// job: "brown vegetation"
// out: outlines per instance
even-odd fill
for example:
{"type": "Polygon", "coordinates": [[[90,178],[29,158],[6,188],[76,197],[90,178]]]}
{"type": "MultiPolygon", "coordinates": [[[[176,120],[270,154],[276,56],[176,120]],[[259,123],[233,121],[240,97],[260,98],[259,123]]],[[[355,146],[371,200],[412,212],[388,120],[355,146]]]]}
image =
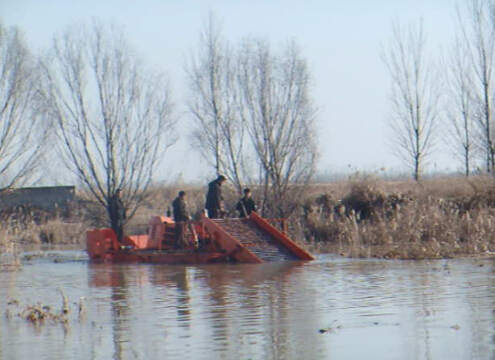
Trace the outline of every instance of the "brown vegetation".
{"type": "MultiPolygon", "coordinates": [[[[495,201],[495,181],[489,177],[429,179],[418,183],[411,180],[393,181],[378,180],[370,176],[357,175],[346,181],[312,185],[304,203],[296,205],[298,209],[290,219],[292,237],[314,252],[328,252],[354,257],[368,257],[413,259],[438,258],[489,253],[495,251],[495,201]]],[[[84,244],[85,230],[97,225],[81,212],[71,219],[29,216],[21,219],[14,213],[2,223],[0,240],[2,251],[10,254],[10,263],[13,269],[19,261],[15,251],[17,244],[84,244]]],[[[190,211],[195,219],[203,209],[205,188],[177,184],[153,189],[154,194],[126,225],[127,233],[143,233],[151,216],[165,215],[172,201],[180,190],[187,190],[190,211]]],[[[234,207],[238,196],[235,189],[228,187],[224,190],[229,217],[235,217],[234,207]]]]}
{"type": "MultiPolygon", "coordinates": [[[[463,177],[441,178],[425,180],[419,183],[411,180],[389,181],[379,180],[373,177],[357,174],[346,181],[312,185],[304,203],[296,205],[298,209],[290,219],[292,237],[314,252],[328,252],[354,257],[370,257],[411,259],[440,258],[485,253],[495,251],[495,231],[491,228],[495,220],[495,181],[488,177],[475,177],[468,179],[463,177]]],[[[192,214],[198,216],[203,206],[205,188],[174,185],[158,191],[154,201],[149,203],[127,227],[132,228],[132,223],[146,224],[150,216],[164,213],[178,191],[183,189],[188,192],[188,202],[192,214]]],[[[237,196],[235,189],[225,188],[227,209],[233,209],[237,196]]],[[[232,210],[228,216],[237,216],[232,210]]],[[[256,187],[253,187],[256,200],[256,187]]]]}
{"type": "Polygon", "coordinates": [[[84,239],[85,230],[89,227],[89,222],[86,220],[81,211],[77,211],[69,218],[48,213],[37,209],[24,206],[7,211],[3,211],[0,215],[0,246],[11,246],[8,244],[82,244],[84,239]]]}
{"type": "MultiPolygon", "coordinates": [[[[18,300],[14,299],[10,299],[7,303],[7,308],[5,312],[5,318],[9,319],[15,316],[25,320],[35,325],[41,325],[48,322],[66,325],[70,322],[69,316],[71,312],[68,299],[64,292],[60,289],[59,289],[62,299],[62,306],[59,312],[54,310],[52,306],[45,305],[39,302],[33,305],[21,306],[18,300]]],[[[74,303],[77,307],[77,312],[78,320],[82,320],[85,315],[84,298],[80,298],[79,303],[74,303]]]]}
{"type": "Polygon", "coordinates": [[[348,256],[411,259],[438,258],[487,253],[495,251],[495,230],[492,225],[495,220],[495,184],[492,179],[481,177],[470,180],[459,178],[451,178],[428,180],[418,184],[406,182],[385,182],[366,178],[349,182],[348,192],[342,194],[340,202],[338,196],[332,196],[331,184],[325,193],[312,195],[305,204],[302,229],[304,237],[313,244],[314,250],[324,252],[335,252],[348,256]]]}

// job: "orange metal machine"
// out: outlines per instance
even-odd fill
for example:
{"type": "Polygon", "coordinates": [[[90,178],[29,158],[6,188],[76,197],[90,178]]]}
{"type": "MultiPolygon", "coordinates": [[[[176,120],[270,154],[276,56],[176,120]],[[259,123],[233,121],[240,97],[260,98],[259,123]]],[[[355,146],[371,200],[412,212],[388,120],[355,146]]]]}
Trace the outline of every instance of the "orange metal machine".
{"type": "Polygon", "coordinates": [[[203,215],[198,222],[190,222],[188,234],[189,245],[182,249],[178,250],[174,248],[174,235],[176,223],[169,217],[153,217],[149,222],[147,234],[126,236],[121,244],[118,243],[115,233],[112,229],[95,229],[87,232],[87,251],[91,261],[137,262],[175,264],[187,264],[231,261],[245,263],[260,263],[268,261],[297,260],[314,260],[313,256],[294,242],[286,235],[286,231],[278,229],[274,224],[279,222],[285,230],[285,220],[271,220],[265,219],[253,212],[248,219],[210,219],[203,215]],[[199,240],[199,247],[196,241],[196,236],[199,240]]]}

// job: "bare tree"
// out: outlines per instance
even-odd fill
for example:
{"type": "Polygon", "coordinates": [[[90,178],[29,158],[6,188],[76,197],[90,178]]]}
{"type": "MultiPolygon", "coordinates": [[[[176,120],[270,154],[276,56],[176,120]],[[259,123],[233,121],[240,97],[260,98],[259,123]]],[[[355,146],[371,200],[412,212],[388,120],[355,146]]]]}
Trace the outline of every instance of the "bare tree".
{"type": "Polygon", "coordinates": [[[495,5],[493,1],[487,0],[466,0],[466,12],[462,11],[458,11],[458,16],[461,33],[461,37],[465,45],[466,53],[470,61],[470,67],[473,73],[472,89],[475,107],[473,110],[479,125],[482,147],[485,156],[487,172],[494,172],[495,168],[495,136],[493,120],[494,86],[494,78],[493,74],[495,51],[495,5]],[[463,17],[467,14],[467,19],[463,17]]]}
{"type": "Polygon", "coordinates": [[[77,178],[92,199],[106,208],[110,198],[118,187],[122,189],[124,205],[129,211],[131,217],[147,195],[147,191],[165,151],[175,140],[173,131],[175,122],[172,111],[173,107],[169,85],[163,74],[157,71],[147,72],[137,57],[128,46],[122,31],[115,27],[107,28],[95,21],[90,27],[83,26],[70,28],[55,38],[52,52],[44,61],[46,88],[45,96],[51,110],[50,114],[55,122],[66,166],[77,178]]]}
{"type": "Polygon", "coordinates": [[[32,177],[40,164],[49,129],[46,125],[38,95],[39,83],[33,57],[28,50],[24,41],[21,31],[17,27],[7,28],[0,23],[0,183],[4,189],[33,180],[32,177]]]}
{"type": "Polygon", "coordinates": [[[199,146],[197,148],[203,156],[214,168],[217,174],[225,174],[236,186],[239,192],[242,188],[242,163],[245,128],[238,114],[238,90],[235,74],[235,64],[233,64],[233,56],[221,35],[221,29],[211,11],[201,35],[197,54],[191,56],[190,65],[186,68],[189,90],[188,106],[195,126],[193,133],[193,138],[199,146]]]}
{"type": "Polygon", "coordinates": [[[256,160],[260,167],[259,182],[263,190],[263,202],[262,213],[275,214],[283,218],[291,214],[297,205],[297,201],[303,193],[313,174],[316,165],[317,151],[314,130],[315,109],[309,97],[310,76],[306,61],[302,57],[298,48],[292,40],[280,53],[272,53],[269,45],[264,40],[248,39],[243,45],[240,55],[239,83],[242,89],[243,110],[241,114],[249,133],[256,160]]]}
{"type": "Polygon", "coordinates": [[[279,53],[272,52],[267,42],[255,39],[248,39],[231,51],[223,39],[211,12],[207,24],[201,35],[199,50],[187,70],[189,83],[189,109],[196,125],[194,135],[206,160],[220,173],[225,173],[235,184],[240,192],[243,182],[260,186],[262,195],[262,213],[285,217],[293,211],[311,178],[316,164],[316,144],[314,130],[314,120],[315,110],[309,96],[310,77],[307,65],[295,43],[291,42],[279,53]]]}
{"type": "Polygon", "coordinates": [[[394,142],[398,155],[404,161],[413,168],[413,176],[416,181],[420,180],[423,162],[432,148],[434,129],[437,119],[440,93],[435,85],[435,79],[432,69],[432,63],[428,61],[425,49],[426,39],[422,24],[416,27],[411,26],[405,33],[399,25],[395,24],[393,30],[393,36],[387,50],[382,52],[382,58],[388,68],[392,81],[391,103],[392,107],[391,127],[394,135],[394,142]]]}
{"type": "Polygon", "coordinates": [[[472,169],[475,154],[477,134],[476,132],[475,113],[476,103],[473,90],[473,76],[469,56],[469,52],[464,41],[457,38],[452,48],[449,60],[446,67],[448,72],[447,77],[447,92],[446,115],[451,127],[450,136],[446,138],[452,146],[454,152],[461,160],[465,176],[469,177],[471,167],[472,169]]]}

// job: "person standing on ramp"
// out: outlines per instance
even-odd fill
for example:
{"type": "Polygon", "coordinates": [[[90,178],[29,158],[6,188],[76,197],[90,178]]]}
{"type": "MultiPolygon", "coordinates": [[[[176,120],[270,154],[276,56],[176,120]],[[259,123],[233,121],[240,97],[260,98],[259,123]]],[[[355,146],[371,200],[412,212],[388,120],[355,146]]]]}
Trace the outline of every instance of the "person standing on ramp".
{"type": "Polygon", "coordinates": [[[220,174],[217,179],[209,183],[207,196],[206,197],[206,202],[205,207],[207,211],[209,218],[214,219],[222,218],[224,212],[222,192],[221,185],[226,181],[226,177],[220,174]]]}
{"type": "Polygon", "coordinates": [[[236,206],[236,209],[239,213],[239,218],[243,218],[247,217],[252,213],[250,212],[255,212],[257,211],[257,207],[251,195],[251,191],[248,187],[243,190],[244,196],[239,201],[236,206]]]}

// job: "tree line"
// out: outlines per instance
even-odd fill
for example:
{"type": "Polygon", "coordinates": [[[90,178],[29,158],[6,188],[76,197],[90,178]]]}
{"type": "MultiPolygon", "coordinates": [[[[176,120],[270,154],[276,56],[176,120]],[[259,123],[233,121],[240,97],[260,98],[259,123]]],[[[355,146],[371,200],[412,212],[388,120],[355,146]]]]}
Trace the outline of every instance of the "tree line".
{"type": "Polygon", "coordinates": [[[390,126],[393,132],[393,142],[398,155],[411,168],[414,179],[419,180],[425,163],[441,141],[445,144],[450,152],[456,155],[465,176],[470,176],[474,170],[493,174],[495,170],[495,135],[494,112],[495,88],[495,0],[467,0],[456,8],[456,32],[446,50],[438,59],[431,58],[427,50],[427,38],[422,22],[405,27],[398,23],[394,23],[392,36],[388,45],[382,48],[382,58],[388,69],[392,85],[390,100],[391,107],[390,126]]]}
{"type": "Polygon", "coordinates": [[[193,136],[201,154],[217,173],[226,175],[233,183],[240,194],[245,184],[258,184],[261,200],[261,213],[285,217],[291,213],[303,193],[303,189],[310,181],[316,167],[317,153],[315,126],[315,106],[310,96],[311,81],[308,66],[294,40],[275,50],[266,40],[257,38],[245,38],[240,44],[230,45],[224,39],[215,17],[211,13],[202,31],[197,53],[193,55],[187,67],[188,91],[188,106],[194,123],[193,136]]]}
{"type": "MultiPolygon", "coordinates": [[[[50,48],[36,56],[29,51],[20,28],[0,26],[0,178],[3,190],[32,181],[39,173],[43,152],[50,150],[77,179],[79,188],[100,208],[107,208],[111,197],[117,189],[122,189],[124,203],[131,216],[150,195],[149,187],[166,152],[177,140],[176,129],[179,120],[171,93],[171,86],[164,72],[147,68],[126,40],[123,29],[94,20],[89,23],[71,26],[56,35],[50,48]]],[[[314,171],[317,152],[314,127],[315,111],[309,92],[310,78],[307,64],[294,40],[275,50],[263,39],[247,38],[234,49],[223,40],[215,17],[211,13],[201,34],[197,50],[191,57],[187,67],[188,92],[187,103],[193,125],[189,135],[195,139],[191,143],[212,167],[212,172],[226,175],[240,192],[245,185],[260,186],[262,213],[284,217],[292,213],[294,201],[309,182],[314,171]]]]}
{"type": "MultiPolygon", "coordinates": [[[[179,119],[171,93],[171,85],[165,73],[146,66],[128,42],[123,29],[95,21],[71,26],[55,36],[51,47],[36,55],[29,51],[20,28],[0,26],[0,183],[5,190],[39,177],[44,150],[51,149],[78,181],[79,187],[97,204],[105,208],[116,189],[122,188],[124,203],[131,216],[150,194],[148,190],[160,163],[169,149],[177,141],[176,129],[179,119]]],[[[198,45],[186,61],[187,103],[191,144],[217,174],[224,174],[239,191],[246,185],[256,186],[260,195],[260,207],[263,215],[286,217],[294,211],[315,171],[318,155],[316,136],[316,108],[311,93],[312,80],[307,62],[294,39],[276,47],[264,38],[249,37],[232,44],[225,39],[219,22],[210,12],[201,31],[198,45]]],[[[430,58],[426,47],[427,39],[422,23],[405,27],[395,22],[389,43],[381,49],[392,82],[390,123],[396,153],[410,166],[414,178],[419,181],[425,163],[440,139],[446,139],[450,150],[456,153],[467,177],[476,166],[492,174],[495,170],[494,78],[495,32],[495,0],[468,0],[457,11],[457,30],[447,55],[440,60],[430,58]]]]}

